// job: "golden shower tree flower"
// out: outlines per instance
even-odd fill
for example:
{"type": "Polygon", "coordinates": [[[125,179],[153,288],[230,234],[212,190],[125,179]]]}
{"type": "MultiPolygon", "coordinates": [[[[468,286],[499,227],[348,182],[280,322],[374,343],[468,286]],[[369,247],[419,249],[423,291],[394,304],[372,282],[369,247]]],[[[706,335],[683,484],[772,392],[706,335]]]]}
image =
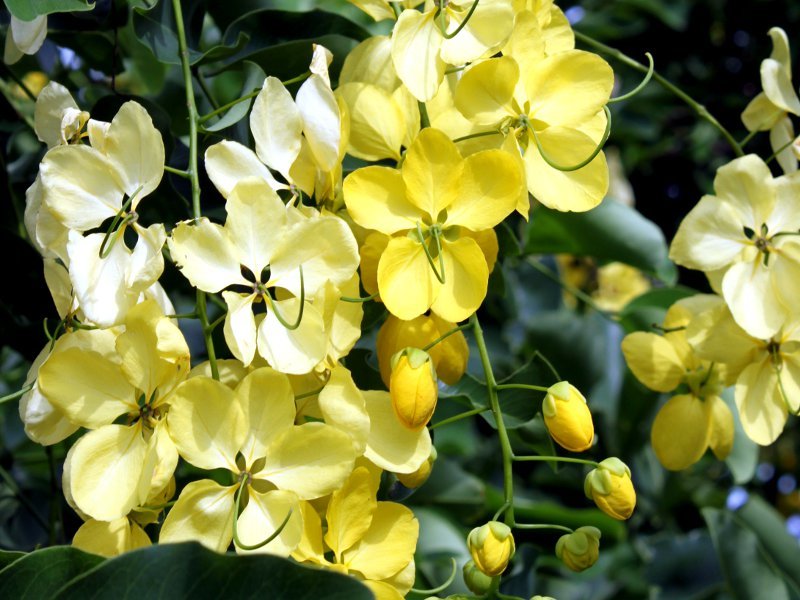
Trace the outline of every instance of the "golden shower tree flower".
{"type": "Polygon", "coordinates": [[[648,332],[633,332],[622,340],[622,350],[628,365],[635,377],[648,388],[661,392],[671,392],[683,384],[689,393],[680,393],[671,397],[657,413],[651,429],[651,443],[657,457],[664,467],[671,470],[682,470],[697,462],[710,447],[719,460],[726,458],[732,449],[734,434],[733,414],[720,396],[726,382],[727,367],[700,357],[688,343],[686,328],[694,317],[712,306],[708,296],[694,296],[676,303],[668,310],[663,323],[664,335],[648,332]]]}
{"type": "Polygon", "coordinates": [[[233,389],[211,378],[200,376],[189,379],[175,390],[167,418],[172,438],[181,456],[191,464],[203,470],[224,469],[234,475],[234,485],[223,486],[210,479],[196,480],[187,485],[170,511],[161,529],[160,542],[195,541],[223,553],[233,540],[234,520],[238,531],[237,551],[248,551],[276,532],[291,510],[291,515],[279,535],[259,550],[288,557],[300,541],[303,520],[297,501],[319,498],[339,488],[352,471],[356,453],[349,436],[335,427],[320,422],[295,425],[294,395],[287,376],[268,367],[253,370],[233,389]]]}
{"type": "Polygon", "coordinates": [[[363,581],[379,600],[400,600],[411,590],[415,575],[414,555],[419,532],[419,523],[410,509],[398,503],[377,501],[376,496],[381,474],[359,465],[340,489],[333,493],[327,507],[325,518],[327,528],[323,531],[322,520],[316,510],[308,503],[302,503],[303,519],[303,539],[292,555],[296,560],[317,565],[351,575],[363,581]]]}
{"type": "Polygon", "coordinates": [[[124,332],[115,337],[114,354],[102,353],[104,345],[98,343],[97,350],[76,346],[66,348],[52,355],[40,368],[38,382],[42,395],[72,423],[91,430],[80,438],[70,450],[65,463],[65,486],[78,509],[95,520],[110,521],[125,516],[135,507],[143,504],[153,490],[163,490],[177,465],[178,455],[170,437],[165,416],[169,408],[170,393],[189,373],[189,350],[179,328],[163,315],[154,300],[134,306],[126,315],[124,332]],[[115,423],[119,417],[126,417],[127,424],[115,423]]]}
{"type": "Polygon", "coordinates": [[[486,150],[463,158],[454,143],[442,132],[429,128],[422,131],[407,152],[400,170],[378,166],[365,167],[350,174],[344,181],[344,197],[349,213],[358,225],[390,235],[396,234],[388,243],[378,263],[378,284],[381,298],[390,312],[403,320],[413,319],[430,309],[448,322],[456,322],[466,319],[478,308],[486,295],[489,271],[485,256],[476,240],[463,231],[480,232],[493,228],[513,211],[522,185],[521,171],[513,158],[502,150],[486,150]]]}
{"type": "Polygon", "coordinates": [[[714,182],[715,195],[705,195],[683,220],[671,244],[670,259],[683,266],[704,271],[716,281],[721,280],[721,292],[737,323],[754,338],[767,339],[775,335],[785,322],[799,313],[797,298],[800,294],[800,239],[796,236],[800,230],[800,212],[794,208],[800,191],[800,177],[792,175],[773,178],[768,165],[759,157],[751,154],[736,159],[718,169],[714,182]]]}
{"type": "Polygon", "coordinates": [[[568,50],[546,57],[543,48],[526,49],[526,53],[489,59],[473,66],[465,72],[455,91],[455,105],[465,117],[489,130],[494,129],[506,135],[524,162],[528,190],[538,201],[551,208],[563,211],[586,211],[600,204],[607,191],[610,180],[604,153],[599,151],[590,162],[579,168],[573,168],[590,158],[602,142],[607,121],[603,109],[609,99],[614,81],[613,72],[607,62],[595,54],[578,50],[568,50]]]}
{"type": "Polygon", "coordinates": [[[224,226],[212,223],[207,218],[180,223],[173,231],[168,243],[172,256],[185,276],[198,289],[212,293],[221,292],[228,306],[224,327],[225,339],[232,353],[247,366],[253,361],[256,351],[279,371],[294,374],[308,373],[325,357],[328,346],[322,312],[311,300],[327,282],[342,285],[353,277],[358,265],[358,254],[355,240],[346,223],[337,217],[317,214],[314,209],[308,217],[293,207],[284,205],[277,193],[262,180],[252,177],[239,183],[232,189],[226,204],[227,219],[224,226]],[[267,306],[266,316],[257,326],[253,305],[264,301],[267,306]],[[289,292],[291,297],[273,298],[270,291],[277,289],[289,292]]]}

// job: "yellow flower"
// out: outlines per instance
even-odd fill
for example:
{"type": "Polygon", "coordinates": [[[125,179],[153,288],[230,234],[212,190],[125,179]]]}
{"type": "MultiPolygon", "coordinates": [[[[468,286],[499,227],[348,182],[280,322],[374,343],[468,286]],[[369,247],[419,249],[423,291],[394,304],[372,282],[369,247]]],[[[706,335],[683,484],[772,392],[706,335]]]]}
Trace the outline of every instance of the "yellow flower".
{"type": "Polygon", "coordinates": [[[562,381],[550,387],[544,400],[542,409],[545,423],[550,434],[557,443],[566,449],[575,452],[581,452],[591,447],[594,436],[594,431],[592,417],[585,398],[577,389],[566,381],[562,381]]]}
{"type": "Polygon", "coordinates": [[[800,213],[793,207],[800,192],[800,180],[787,176],[773,178],[768,165],[756,155],[747,155],[736,159],[718,169],[714,183],[715,195],[704,196],[683,220],[672,242],[669,257],[682,266],[705,271],[721,282],[721,292],[738,324],[752,336],[763,339],[771,338],[788,319],[795,317],[800,309],[796,299],[800,294],[800,243],[796,236],[784,234],[800,230],[800,213]]]}
{"type": "Polygon", "coordinates": [[[491,577],[499,575],[504,571],[515,552],[515,542],[510,528],[506,524],[496,521],[491,521],[481,526],[472,530],[468,536],[467,542],[469,550],[476,567],[485,574],[491,577]]]}
{"type": "Polygon", "coordinates": [[[558,541],[556,547],[556,555],[571,571],[580,572],[589,568],[596,562],[599,556],[599,541],[601,537],[600,529],[590,526],[584,526],[577,529],[572,533],[562,536],[558,541]]]}
{"type": "Polygon", "coordinates": [[[291,509],[292,514],[282,532],[259,551],[287,556],[301,542],[302,518],[298,505],[299,499],[314,499],[328,494],[342,484],[352,469],[356,453],[349,436],[332,426],[320,422],[295,425],[294,395],[287,376],[267,367],[251,371],[233,390],[222,383],[203,376],[193,377],[177,388],[172,396],[168,421],[170,433],[181,456],[194,466],[205,470],[225,469],[233,474],[235,484],[223,486],[209,479],[194,481],[185,487],[164,521],[160,536],[162,542],[198,541],[208,547],[221,552],[227,549],[232,539],[235,518],[240,542],[245,545],[255,545],[275,532],[291,509]],[[246,491],[247,506],[237,515],[236,496],[246,491]]]}
{"type": "Polygon", "coordinates": [[[390,380],[390,393],[393,407],[398,419],[404,426],[413,431],[423,429],[433,415],[438,397],[438,392],[436,372],[428,353],[417,348],[407,348],[395,354],[392,360],[392,372],[390,380]]]}
{"type": "Polygon", "coordinates": [[[434,446],[431,446],[431,452],[428,459],[415,471],[407,474],[399,473],[396,474],[398,480],[406,487],[410,489],[416,489],[425,483],[431,474],[434,464],[437,458],[437,452],[434,446]]]}
{"type": "Polygon", "coordinates": [[[486,150],[463,159],[454,143],[438,130],[427,128],[422,131],[409,149],[400,171],[386,167],[372,166],[356,170],[344,180],[344,198],[348,210],[356,224],[390,235],[403,233],[390,239],[381,256],[378,267],[378,284],[381,298],[390,312],[402,319],[412,319],[430,309],[446,320],[454,323],[466,319],[479,307],[487,291],[489,267],[478,241],[463,231],[482,232],[496,226],[514,209],[522,184],[519,167],[512,157],[500,150],[486,150]]]}
{"type": "Polygon", "coordinates": [[[777,159],[786,174],[797,170],[797,158],[793,153],[793,149],[785,146],[794,139],[794,130],[789,114],[800,115],[800,99],[792,86],[791,55],[788,38],[784,30],[778,27],[773,27],[768,32],[772,40],[773,50],[770,57],[761,62],[760,72],[763,91],[750,101],[741,116],[742,122],[750,132],[769,130],[772,150],[777,154],[777,159]]]}
{"type": "MultiPolygon", "coordinates": [[[[651,285],[649,279],[639,270],[623,263],[613,262],[600,266],[591,258],[559,254],[556,258],[562,278],[571,285],[590,295],[594,302],[600,309],[614,312],[622,309],[632,300],[650,289],[651,285]]],[[[571,307],[577,306],[578,302],[576,297],[564,289],[563,296],[566,304],[571,307]]]]}
{"type": "Polygon", "coordinates": [[[683,383],[690,393],[674,395],[658,412],[651,428],[651,443],[658,459],[666,469],[679,470],[687,468],[699,460],[709,447],[720,460],[724,459],[732,448],[734,432],[733,416],[727,405],[719,396],[724,386],[727,369],[721,364],[701,359],[688,344],[686,330],[693,317],[711,306],[709,296],[695,296],[675,303],[668,311],[663,324],[665,331],[664,336],[646,332],[634,332],[623,338],[622,349],[629,367],[636,378],[651,390],[670,393],[683,383]]]}
{"type": "MultiPolygon", "coordinates": [[[[423,348],[457,326],[453,323],[448,322],[432,313],[430,316],[422,315],[406,322],[390,314],[379,330],[376,342],[376,348],[381,376],[385,384],[389,387],[391,372],[391,359],[399,351],[407,347],[423,348]]],[[[458,382],[466,370],[469,353],[467,342],[463,332],[459,331],[436,344],[427,351],[430,356],[438,378],[450,386],[458,382]]]]}
{"type": "Polygon", "coordinates": [[[125,320],[126,331],[115,338],[113,353],[103,344],[88,348],[81,346],[66,347],[51,356],[40,368],[38,383],[41,394],[72,423],[90,429],[70,450],[65,463],[65,491],[83,513],[97,520],[110,521],[127,515],[131,509],[144,503],[151,491],[164,489],[177,464],[178,454],[171,440],[166,419],[172,389],[187,376],[189,369],[189,350],[179,328],[162,314],[155,302],[149,301],[131,308],[125,320]],[[127,425],[114,423],[121,416],[126,416],[127,425]]]}
{"type": "Polygon", "coordinates": [[[332,494],[325,516],[327,528],[324,534],[320,516],[310,503],[302,503],[303,523],[303,538],[292,556],[298,561],[311,563],[354,576],[363,581],[379,599],[402,599],[411,589],[415,578],[414,556],[420,525],[409,508],[393,502],[377,502],[376,495],[381,473],[359,465],[341,488],[332,494]]]}
{"type": "Polygon", "coordinates": [[[587,474],[584,485],[584,491],[587,497],[594,500],[597,506],[608,515],[619,520],[626,520],[632,515],[636,502],[636,496],[630,476],[630,469],[616,457],[604,459],[597,467],[587,474]]]}
{"type": "Polygon", "coordinates": [[[601,202],[608,188],[609,174],[604,154],[600,152],[587,165],[575,170],[559,170],[547,163],[543,151],[553,163],[567,167],[579,164],[590,157],[603,138],[607,120],[602,110],[609,99],[614,80],[610,66],[597,55],[577,50],[568,50],[546,57],[541,47],[528,61],[517,55],[490,59],[474,65],[464,73],[455,91],[455,105],[467,119],[483,126],[484,130],[493,128],[506,135],[511,148],[524,162],[528,191],[538,200],[550,208],[563,211],[587,211],[601,202]]]}

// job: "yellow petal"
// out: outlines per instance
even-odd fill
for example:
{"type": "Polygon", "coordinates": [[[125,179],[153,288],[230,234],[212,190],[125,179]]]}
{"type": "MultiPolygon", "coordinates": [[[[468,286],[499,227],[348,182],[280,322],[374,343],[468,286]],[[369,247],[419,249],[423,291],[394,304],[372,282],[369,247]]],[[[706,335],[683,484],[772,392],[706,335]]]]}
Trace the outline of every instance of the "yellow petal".
{"type": "MultiPolygon", "coordinates": [[[[399,319],[393,315],[389,315],[377,334],[376,349],[380,373],[385,385],[389,387],[391,372],[391,360],[395,353],[407,347],[422,348],[437,339],[445,331],[439,332],[435,321],[430,317],[422,315],[406,321],[399,319]]],[[[437,344],[429,352],[435,363],[438,359],[441,344],[437,344]]]]}
{"type": "Polygon", "coordinates": [[[402,177],[405,184],[408,201],[430,216],[433,222],[438,221],[440,212],[452,204],[459,196],[459,182],[463,174],[464,162],[456,146],[442,131],[430,127],[421,131],[407,152],[402,168],[402,177]]]}
{"type": "Polygon", "coordinates": [[[430,99],[435,95],[444,76],[445,64],[439,55],[443,37],[435,20],[436,10],[429,10],[424,13],[413,10],[404,10],[393,27],[391,51],[395,68],[400,79],[417,99],[424,102],[430,99]]]}
{"type": "Polygon", "coordinates": [[[485,54],[490,53],[490,49],[500,46],[510,34],[513,28],[514,14],[510,0],[491,0],[480,2],[472,12],[472,2],[451,2],[446,10],[450,18],[446,30],[451,34],[467,19],[466,25],[457,35],[442,42],[441,57],[448,64],[460,65],[475,60],[485,54]]]}
{"type": "Polygon", "coordinates": [[[733,447],[734,439],[734,420],[733,415],[729,407],[722,399],[717,396],[712,396],[707,398],[706,402],[710,403],[711,417],[711,429],[709,441],[709,445],[717,459],[724,460],[730,453],[733,447]]]}
{"type": "Polygon", "coordinates": [[[372,295],[378,294],[379,290],[378,288],[377,273],[380,259],[391,238],[387,235],[379,232],[374,232],[367,235],[359,250],[360,256],[360,265],[361,283],[367,294],[372,295]]]}
{"type": "Polygon", "coordinates": [[[422,213],[406,197],[406,190],[402,175],[397,170],[386,167],[371,166],[355,170],[344,180],[343,187],[344,199],[349,213],[355,222],[364,227],[390,235],[398,231],[414,228],[416,223],[422,221],[422,213]]]}
{"type": "Polygon", "coordinates": [[[313,505],[309,502],[300,500],[299,509],[302,517],[303,527],[302,539],[293,553],[291,557],[300,562],[311,562],[319,564],[325,564],[328,562],[324,557],[322,525],[320,517],[313,505]]]}
{"type": "Polygon", "coordinates": [[[111,521],[105,521],[89,520],[80,527],[73,538],[72,545],[80,550],[109,558],[114,557],[131,550],[152,545],[150,539],[138,524],[130,520],[127,516],[111,521]]]}
{"type": "Polygon", "coordinates": [[[370,528],[357,545],[344,553],[344,560],[351,570],[359,572],[367,579],[377,580],[389,578],[403,569],[413,558],[419,531],[419,523],[409,508],[393,502],[378,502],[370,528]]]}
{"type": "Polygon", "coordinates": [[[306,423],[286,431],[273,441],[268,450],[266,463],[262,471],[255,473],[257,477],[271,482],[280,489],[293,491],[302,499],[311,499],[323,496],[340,487],[352,469],[355,458],[355,451],[348,435],[334,427],[320,423],[306,423]]]}
{"type": "Polygon", "coordinates": [[[267,544],[255,550],[243,550],[237,546],[236,550],[238,554],[263,553],[287,557],[293,552],[300,542],[303,530],[303,520],[297,496],[293,493],[280,490],[274,490],[264,493],[259,493],[249,486],[249,502],[238,518],[237,531],[240,542],[246,545],[256,545],[272,535],[283,522],[290,510],[292,511],[288,521],[277,537],[267,544]]]}
{"type": "Polygon", "coordinates": [[[251,284],[242,276],[238,259],[238,250],[223,227],[212,223],[205,218],[201,218],[193,226],[186,222],[180,223],[172,232],[168,244],[172,258],[185,277],[196,287],[204,291],[215,293],[230,285],[237,284],[247,286],[251,284]]]}
{"type": "Polygon", "coordinates": [[[334,426],[347,433],[351,437],[357,453],[362,454],[366,446],[367,439],[370,429],[370,419],[365,407],[365,401],[363,395],[353,381],[351,373],[344,366],[338,365],[331,371],[330,379],[318,396],[319,406],[326,423],[334,426]]]}
{"type": "Polygon", "coordinates": [[[195,377],[180,384],[171,395],[169,401],[170,407],[167,417],[169,432],[181,456],[192,464],[202,469],[224,468],[234,472],[238,472],[235,459],[247,435],[245,414],[235,393],[222,383],[206,377],[195,377]]]}
{"type": "Polygon", "coordinates": [[[336,90],[336,94],[344,100],[349,107],[351,128],[347,152],[353,156],[369,161],[375,161],[386,158],[400,160],[400,150],[405,134],[405,116],[390,93],[375,85],[359,82],[343,84],[336,90]]]}
{"type": "MultiPolygon", "coordinates": [[[[435,362],[437,377],[449,385],[455,385],[461,378],[466,371],[469,354],[469,348],[463,332],[459,331],[437,344],[439,355],[435,362]]],[[[445,334],[454,328],[455,324],[444,320],[435,314],[431,315],[440,336],[445,334]]]]}
{"type": "Polygon", "coordinates": [[[708,448],[711,428],[710,413],[704,401],[690,394],[673,396],[659,411],[653,423],[651,434],[651,443],[658,459],[665,468],[671,470],[681,470],[687,468],[699,460],[708,448]]]}
{"type": "Polygon", "coordinates": [[[477,243],[469,237],[463,237],[453,242],[442,240],[444,260],[444,270],[446,279],[431,307],[432,311],[447,321],[456,323],[466,319],[476,311],[486,296],[489,272],[484,255],[477,243]]]}
{"type": "Polygon", "coordinates": [[[223,197],[227,198],[238,182],[246,178],[257,177],[266,182],[268,186],[275,190],[287,188],[286,184],[278,183],[268,168],[261,162],[253,151],[238,142],[227,140],[212,145],[205,151],[205,167],[209,177],[214,185],[223,197]]]}
{"type": "Polygon", "coordinates": [[[495,227],[516,208],[517,202],[524,185],[523,171],[520,164],[508,153],[502,150],[487,150],[471,155],[465,159],[461,178],[457,185],[458,195],[447,209],[447,225],[459,225],[474,231],[481,231],[495,227]]]}
{"type": "Polygon", "coordinates": [[[213,481],[205,479],[191,482],[183,489],[177,502],[170,510],[161,528],[159,539],[159,543],[176,543],[190,541],[195,541],[217,552],[226,552],[232,540],[232,526],[234,515],[236,486],[224,487],[213,481]]]}
{"type": "Polygon", "coordinates": [[[654,391],[669,392],[676,388],[681,382],[686,372],[685,367],[674,347],[665,337],[650,332],[635,332],[625,336],[622,342],[622,350],[628,365],[635,377],[646,386],[654,391]]]}
{"type": "Polygon", "coordinates": [[[98,520],[111,520],[127,515],[131,509],[143,502],[146,498],[154,464],[147,465],[145,461],[147,446],[142,437],[140,426],[106,425],[84,435],[75,445],[70,455],[70,474],[71,496],[78,507],[86,514],[98,520]]]}
{"type": "Polygon", "coordinates": [[[308,143],[316,164],[323,171],[331,171],[339,162],[339,151],[341,130],[340,115],[337,103],[329,84],[324,81],[319,75],[313,74],[300,86],[296,98],[296,104],[303,121],[303,130],[305,139],[308,143]]]}
{"type": "Polygon", "coordinates": [[[301,150],[301,136],[303,125],[301,114],[288,91],[276,77],[267,77],[254,103],[250,118],[250,126],[256,146],[256,152],[261,161],[286,176],[301,150]]]}
{"type": "Polygon", "coordinates": [[[520,74],[519,66],[513,58],[505,56],[501,58],[491,59],[479,63],[466,71],[456,87],[455,98],[455,105],[462,114],[469,119],[486,126],[496,126],[507,116],[517,117],[510,106],[520,74]]]}
{"type": "Polygon", "coordinates": [[[426,311],[432,305],[441,285],[435,278],[421,244],[407,237],[398,237],[391,240],[382,255],[378,267],[378,284],[381,297],[387,308],[391,313],[402,319],[412,319],[426,311]]]}
{"type": "Polygon", "coordinates": [[[328,528],[325,534],[324,539],[328,547],[332,549],[338,562],[342,562],[342,555],[361,539],[369,529],[372,521],[372,516],[377,507],[376,495],[378,482],[373,480],[368,470],[362,466],[355,469],[340,490],[333,493],[327,509],[327,520],[328,528]]]}
{"type": "MultiPolygon", "coordinates": [[[[603,152],[599,153],[589,164],[575,171],[561,171],[550,166],[541,156],[531,136],[524,158],[528,190],[539,201],[550,208],[562,211],[587,211],[599,204],[607,192],[609,179],[607,163],[603,152]]],[[[596,147],[596,143],[579,130],[553,126],[536,133],[543,149],[552,161],[559,165],[570,166],[578,164],[590,156],[596,147]]]]}
{"type": "Polygon", "coordinates": [[[767,359],[753,363],[743,370],[736,384],[735,391],[735,399],[744,431],[753,441],[760,445],[768,445],[775,441],[782,431],[788,416],[786,404],[783,400],[778,384],[778,378],[771,360],[767,359]]]}
{"type": "Polygon", "coordinates": [[[785,111],[778,107],[767,97],[766,93],[761,92],[750,101],[741,115],[741,120],[749,132],[760,131],[766,131],[770,129],[785,115],[785,111]]]}
{"type": "Polygon", "coordinates": [[[389,393],[381,391],[365,391],[364,395],[370,420],[370,431],[364,456],[377,466],[394,473],[413,473],[430,457],[431,445],[430,433],[426,427],[415,432],[401,425],[394,413],[389,393]]]}
{"type": "Polygon", "coordinates": [[[287,376],[268,367],[263,367],[253,371],[244,378],[235,390],[242,404],[246,418],[247,428],[247,436],[240,450],[248,467],[252,466],[256,459],[266,456],[268,447],[274,438],[293,426],[296,412],[293,391],[287,376]]]}
{"type": "Polygon", "coordinates": [[[225,318],[223,329],[225,340],[232,354],[247,367],[252,363],[257,347],[256,325],[253,310],[253,303],[257,296],[255,293],[248,295],[243,295],[230,291],[223,291],[222,295],[228,308],[225,318]]]}
{"type": "Polygon", "coordinates": [[[724,275],[722,282],[722,294],[737,324],[749,334],[760,339],[768,339],[775,335],[784,323],[792,316],[790,308],[781,303],[774,289],[775,285],[773,281],[777,270],[765,266],[759,256],[754,262],[739,262],[731,266],[724,275]]]}
{"type": "Polygon", "coordinates": [[[350,82],[362,82],[374,84],[386,91],[390,92],[398,87],[400,83],[392,63],[390,38],[386,36],[371,36],[356,46],[345,58],[339,78],[340,87],[350,82]]]}
{"type": "MultiPolygon", "coordinates": [[[[259,354],[267,360],[272,367],[283,373],[301,375],[310,372],[325,356],[327,345],[322,316],[316,307],[306,300],[304,304],[302,318],[298,327],[294,330],[286,328],[275,316],[275,311],[270,308],[258,328],[257,335],[259,354]]],[[[274,300],[273,304],[285,321],[292,323],[296,320],[301,305],[299,297],[285,300],[274,300]]]]}

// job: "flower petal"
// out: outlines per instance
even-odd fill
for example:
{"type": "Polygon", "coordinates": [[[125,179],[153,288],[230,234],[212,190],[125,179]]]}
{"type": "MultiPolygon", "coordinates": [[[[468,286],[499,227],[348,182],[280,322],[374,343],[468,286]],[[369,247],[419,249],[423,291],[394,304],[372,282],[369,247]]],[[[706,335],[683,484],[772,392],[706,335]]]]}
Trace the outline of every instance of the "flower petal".
{"type": "Polygon", "coordinates": [[[413,473],[430,457],[431,443],[429,430],[424,427],[417,431],[412,431],[401,424],[394,413],[389,393],[382,391],[365,391],[364,395],[370,420],[370,431],[364,456],[380,468],[396,473],[413,473]]]}
{"type": "Polygon", "coordinates": [[[292,165],[300,152],[303,123],[301,114],[290,94],[283,84],[276,77],[267,77],[261,90],[256,97],[250,117],[250,126],[256,146],[256,153],[262,162],[287,176],[292,165]]]}
{"type": "Polygon", "coordinates": [[[232,538],[232,527],[235,509],[235,500],[236,486],[224,487],[211,480],[205,479],[189,483],[182,491],[177,501],[168,514],[161,528],[158,543],[176,543],[190,541],[195,541],[217,552],[225,552],[230,545],[232,538]]]}
{"type": "Polygon", "coordinates": [[[341,133],[341,119],[336,99],[330,87],[320,75],[312,74],[299,88],[296,98],[296,104],[303,121],[303,132],[316,163],[322,171],[328,172],[333,170],[339,162],[339,152],[341,133]]]}
{"type": "Polygon", "coordinates": [[[651,442],[656,455],[663,466],[670,470],[681,470],[687,468],[699,460],[708,448],[710,436],[710,412],[702,400],[691,394],[672,396],[658,412],[652,426],[651,435],[651,442]]]}
{"type": "Polygon", "coordinates": [[[431,307],[432,311],[447,321],[456,323],[466,319],[477,310],[487,293],[489,272],[483,252],[475,240],[469,237],[463,237],[453,242],[442,240],[445,275],[446,279],[431,307]]]}
{"type": "Polygon", "coordinates": [[[324,538],[326,545],[333,550],[338,562],[342,563],[342,555],[362,538],[370,527],[373,514],[377,507],[376,497],[379,480],[372,477],[367,469],[363,467],[357,467],[341,488],[333,493],[327,509],[327,520],[328,528],[324,538]]]}
{"type": "Polygon", "coordinates": [[[231,192],[238,182],[245,178],[256,177],[266,182],[269,187],[275,190],[286,189],[288,185],[277,182],[269,169],[262,163],[254,152],[245,146],[235,141],[225,140],[209,147],[205,154],[205,167],[208,175],[214,185],[223,197],[228,198],[231,192]]]}
{"type": "MultiPolygon", "coordinates": [[[[310,372],[325,356],[327,344],[322,316],[310,302],[305,301],[300,325],[294,331],[287,328],[276,318],[274,310],[269,309],[266,316],[258,328],[257,341],[259,354],[265,358],[273,368],[283,373],[298,375],[310,372]]],[[[284,300],[274,300],[273,304],[287,322],[293,323],[300,311],[300,298],[291,298],[284,300]]]]}
{"type": "Polygon", "coordinates": [[[248,504],[238,517],[237,530],[239,540],[246,545],[258,544],[274,533],[283,522],[290,510],[292,514],[279,535],[269,543],[256,550],[243,550],[237,546],[236,550],[238,554],[263,553],[286,557],[292,553],[301,541],[303,529],[303,520],[297,496],[293,493],[281,490],[274,490],[264,493],[259,493],[250,486],[248,504]]]}
{"type": "Polygon", "coordinates": [[[477,64],[464,73],[456,88],[454,101],[457,108],[465,117],[482,125],[491,126],[498,125],[506,116],[515,116],[510,106],[520,74],[519,66],[513,58],[505,56],[500,58],[490,59],[477,64]]]}
{"type": "Polygon", "coordinates": [[[358,454],[362,454],[365,448],[370,429],[370,419],[367,413],[363,394],[356,386],[349,370],[338,364],[331,372],[330,378],[318,398],[319,406],[326,423],[334,426],[345,432],[351,437],[358,454]]]}
{"type": "Polygon", "coordinates": [[[447,208],[458,198],[459,190],[458,183],[463,175],[464,161],[455,144],[441,131],[430,127],[421,131],[407,152],[402,168],[402,177],[406,187],[406,193],[408,201],[430,216],[431,222],[437,222],[441,211],[447,208]]]}
{"type": "Polygon", "coordinates": [[[380,259],[378,266],[378,282],[381,298],[390,312],[399,318],[409,320],[425,312],[432,305],[441,285],[435,278],[421,244],[407,237],[398,237],[390,240],[380,259]]]}
{"type": "Polygon", "coordinates": [[[686,372],[686,368],[674,347],[665,337],[649,332],[633,332],[623,339],[621,347],[629,368],[637,379],[648,388],[655,391],[664,392],[672,391],[681,383],[686,372]]]}
{"type": "Polygon", "coordinates": [[[343,185],[344,199],[349,213],[355,222],[363,227],[389,235],[399,231],[410,229],[418,222],[422,220],[422,212],[406,198],[406,190],[401,173],[390,167],[370,166],[358,169],[345,178],[343,185]]]}
{"type": "Polygon", "coordinates": [[[223,291],[222,295],[228,308],[224,322],[223,330],[226,343],[232,354],[243,363],[246,368],[252,363],[257,348],[256,325],[253,310],[253,304],[257,296],[256,294],[244,295],[229,291],[223,291]]]}
{"type": "Polygon", "coordinates": [[[439,55],[443,37],[435,21],[436,10],[429,10],[424,13],[414,10],[403,10],[393,29],[391,51],[394,65],[398,76],[415,97],[423,102],[432,98],[436,93],[443,78],[446,65],[439,55]]]}

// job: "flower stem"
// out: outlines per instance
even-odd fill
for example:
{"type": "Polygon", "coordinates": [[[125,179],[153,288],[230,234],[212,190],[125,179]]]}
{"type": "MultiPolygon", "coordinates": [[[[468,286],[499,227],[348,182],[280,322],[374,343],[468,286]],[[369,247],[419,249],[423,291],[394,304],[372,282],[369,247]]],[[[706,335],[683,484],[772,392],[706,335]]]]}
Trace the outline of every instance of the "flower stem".
{"type": "Polygon", "coordinates": [[[567,457],[553,456],[513,456],[512,460],[519,462],[535,462],[539,461],[548,462],[561,462],[582,464],[594,467],[598,467],[599,463],[591,460],[567,457]]]}
{"type": "Polygon", "coordinates": [[[572,533],[575,531],[568,527],[560,525],[552,524],[531,524],[517,523],[514,527],[520,529],[533,530],[537,530],[550,529],[564,531],[568,533],[572,533]]]}
{"type": "Polygon", "coordinates": [[[429,429],[433,430],[441,426],[447,425],[464,419],[481,413],[490,409],[486,406],[482,406],[471,410],[463,412],[438,422],[430,426],[429,429]]]}
{"type": "MultiPolygon", "coordinates": [[[[684,91],[660,75],[657,71],[652,70],[652,78],[668,91],[680,99],[696,112],[698,116],[713,125],[729,144],[737,156],[743,156],[744,152],[741,146],[724,126],[709,112],[705,106],[696,101],[684,91]]],[[[576,39],[610,56],[632,68],[640,72],[647,73],[650,68],[631,58],[617,49],[608,46],[583,33],[574,30],[576,39]]]]}
{"type": "Polygon", "coordinates": [[[510,526],[514,526],[513,489],[513,472],[512,468],[513,454],[508,433],[505,426],[497,392],[497,386],[482,329],[478,320],[477,314],[473,314],[470,319],[485,375],[490,407],[494,416],[501,448],[501,454],[503,466],[503,485],[504,503],[508,505],[504,518],[505,523],[510,526]]]}
{"type": "Polygon", "coordinates": [[[421,349],[426,352],[436,345],[452,335],[464,330],[472,327],[472,324],[465,324],[451,329],[421,349]]]}

